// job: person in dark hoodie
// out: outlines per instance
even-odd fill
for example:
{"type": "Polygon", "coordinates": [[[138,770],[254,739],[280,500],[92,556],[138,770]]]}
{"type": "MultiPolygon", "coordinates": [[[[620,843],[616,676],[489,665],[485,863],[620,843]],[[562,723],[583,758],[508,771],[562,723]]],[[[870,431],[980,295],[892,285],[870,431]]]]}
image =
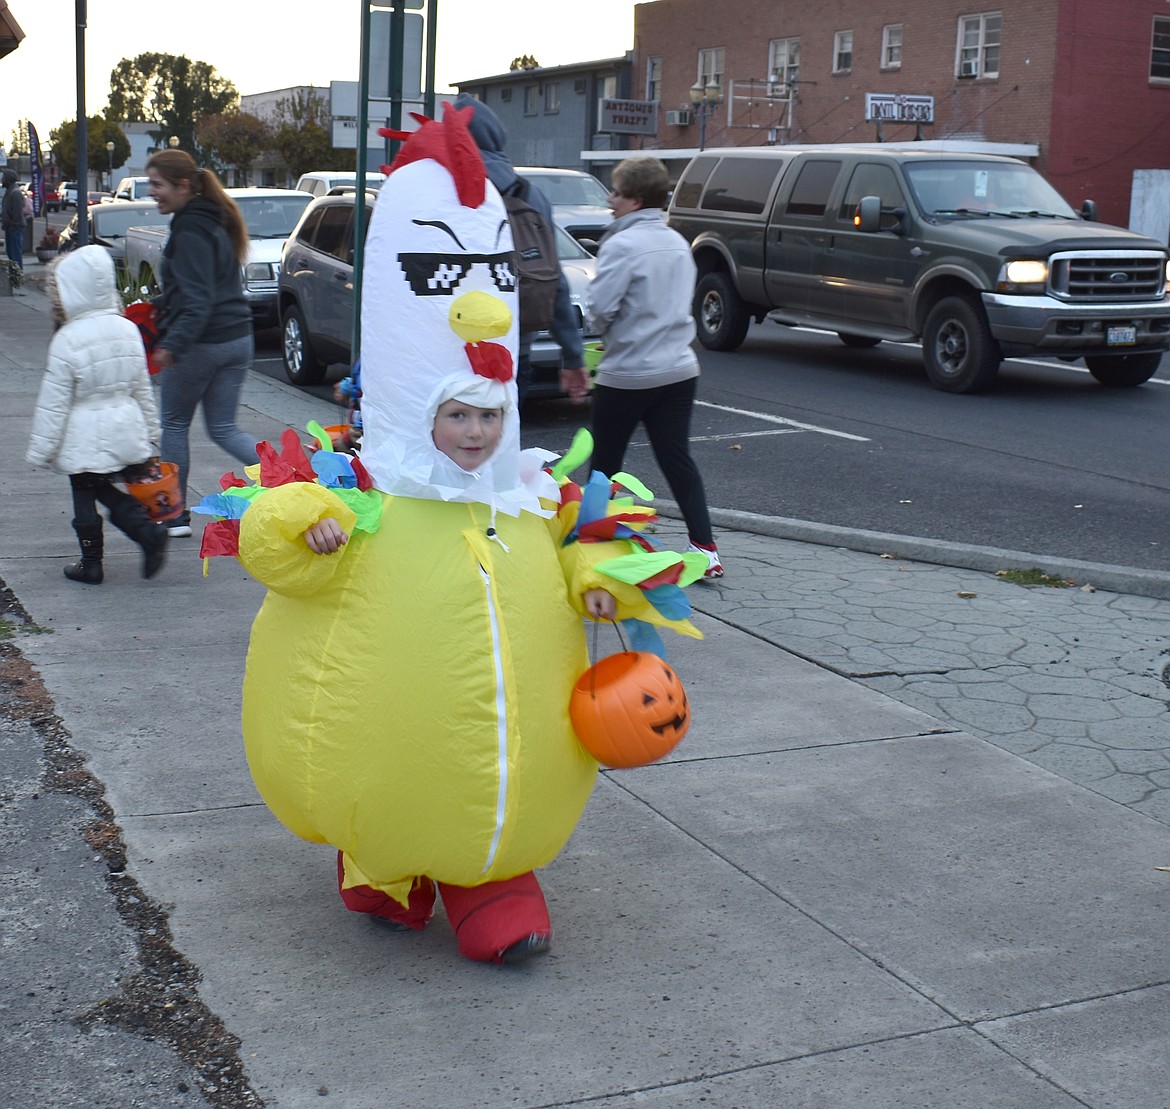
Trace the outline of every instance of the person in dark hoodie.
{"type": "MultiPolygon", "coordinates": [[[[501,195],[520,195],[552,225],[553,221],[551,204],[537,186],[520,178],[504,152],[507,136],[504,126],[490,108],[469,94],[459,94],[454,103],[455,108],[471,108],[475,111],[468,128],[482,155],[489,178],[501,195]]],[[[583,400],[588,393],[589,379],[584,365],[582,336],[571,303],[567,280],[562,271],[550,333],[562,350],[561,389],[577,402],[583,400]]],[[[523,404],[532,375],[529,355],[534,333],[521,333],[517,363],[518,404],[523,404]]]]}
{"type": "Polygon", "coordinates": [[[12,169],[4,169],[2,176],[2,183],[5,189],[2,202],[2,216],[0,222],[3,228],[6,256],[23,270],[23,250],[25,223],[23,196],[23,190],[19,187],[17,174],[12,169]]]}
{"type": "MultiPolygon", "coordinates": [[[[170,232],[157,275],[163,292],[156,302],[160,335],[154,354],[160,369],[161,423],[161,458],[177,464],[183,502],[186,507],[189,466],[188,431],[197,406],[202,405],[206,429],[214,442],[244,465],[257,463],[256,436],[246,434],[235,424],[238,402],[254,353],[251,311],[243,295],[241,268],[250,247],[247,229],[239,209],[210,169],[198,167],[187,152],[170,148],[151,155],[146,165],[150,193],[162,213],[172,213],[170,232]]],[[[187,509],[168,524],[172,538],[192,535],[187,509]]]]}

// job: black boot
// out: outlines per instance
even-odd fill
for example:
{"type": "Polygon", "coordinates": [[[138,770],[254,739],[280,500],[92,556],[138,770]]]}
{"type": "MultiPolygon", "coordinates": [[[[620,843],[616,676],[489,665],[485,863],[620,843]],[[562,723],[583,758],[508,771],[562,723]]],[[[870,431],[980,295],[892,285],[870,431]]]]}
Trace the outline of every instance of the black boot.
{"type": "Polygon", "coordinates": [[[79,562],[65,566],[63,572],[68,579],[88,584],[100,584],[104,577],[102,564],[103,548],[102,524],[100,520],[95,524],[72,522],[80,544],[82,556],[79,562]]]}
{"type": "Polygon", "coordinates": [[[124,500],[120,499],[110,506],[111,522],[142,547],[143,553],[141,576],[148,579],[152,577],[161,569],[166,555],[167,531],[165,526],[152,521],[146,509],[133,497],[126,495],[124,500]]]}

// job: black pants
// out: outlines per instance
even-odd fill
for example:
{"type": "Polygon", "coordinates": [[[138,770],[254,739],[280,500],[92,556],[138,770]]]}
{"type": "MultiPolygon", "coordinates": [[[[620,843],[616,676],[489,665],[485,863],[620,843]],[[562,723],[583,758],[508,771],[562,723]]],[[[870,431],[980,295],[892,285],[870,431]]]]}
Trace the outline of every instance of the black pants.
{"type": "Polygon", "coordinates": [[[97,510],[98,501],[111,511],[111,520],[121,527],[119,521],[124,519],[124,513],[138,503],[135,499],[115,486],[112,481],[121,474],[107,475],[84,472],[70,476],[74,511],[74,525],[88,525],[101,524],[101,517],[97,510]]]}
{"type": "Polygon", "coordinates": [[[594,447],[592,468],[611,476],[621,470],[626,448],[639,423],[644,425],[656,460],[666,479],[686,523],[690,541],[709,546],[713,539],[702,479],[689,451],[690,421],[698,378],[691,379],[650,389],[622,389],[598,385],[593,392],[593,425],[594,447]]]}

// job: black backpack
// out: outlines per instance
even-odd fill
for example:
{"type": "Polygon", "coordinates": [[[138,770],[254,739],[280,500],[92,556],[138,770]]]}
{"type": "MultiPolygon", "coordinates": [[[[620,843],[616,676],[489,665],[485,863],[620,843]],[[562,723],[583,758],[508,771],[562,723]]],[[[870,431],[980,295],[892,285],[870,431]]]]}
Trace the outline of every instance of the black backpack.
{"type": "Polygon", "coordinates": [[[517,193],[502,196],[508,214],[514,245],[520,307],[520,333],[529,333],[548,329],[553,321],[556,299],[561,276],[553,226],[527,200],[529,184],[523,181],[517,193]]]}

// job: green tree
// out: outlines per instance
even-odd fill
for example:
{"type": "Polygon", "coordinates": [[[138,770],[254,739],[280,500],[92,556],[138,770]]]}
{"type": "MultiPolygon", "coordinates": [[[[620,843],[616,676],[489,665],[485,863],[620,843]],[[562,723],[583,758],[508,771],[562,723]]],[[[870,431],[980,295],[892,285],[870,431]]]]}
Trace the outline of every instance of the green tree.
{"type": "Polygon", "coordinates": [[[196,125],[195,134],[202,150],[214,160],[219,168],[233,165],[239,172],[241,179],[237,184],[246,184],[254,158],[273,143],[273,133],[271,127],[261,119],[249,113],[233,110],[203,117],[196,125]]]}
{"type": "Polygon", "coordinates": [[[122,59],[111,73],[111,91],[105,114],[110,118],[158,124],[158,128],[148,131],[159,147],[167,146],[171,136],[178,137],[180,147],[191,152],[199,151],[195,130],[200,117],[222,113],[238,105],[238,94],[234,84],[219,75],[211,64],[171,54],[143,53],[132,59],[122,59]]]}
{"type": "Polygon", "coordinates": [[[353,150],[340,150],[332,147],[331,134],[332,124],[328,101],[324,96],[311,90],[302,89],[279,101],[274,112],[276,125],[273,143],[294,177],[317,170],[352,169],[356,160],[353,150]]]}
{"type": "MultiPolygon", "coordinates": [[[[93,171],[108,172],[112,160],[113,169],[117,170],[126,164],[131,152],[129,141],[117,124],[104,116],[96,115],[87,118],[87,130],[88,168],[93,171]],[[107,141],[115,143],[112,158],[106,148],[107,141]]],[[[76,120],[66,120],[49,132],[49,139],[58,171],[63,178],[77,179],[79,175],[76,120]]]]}

